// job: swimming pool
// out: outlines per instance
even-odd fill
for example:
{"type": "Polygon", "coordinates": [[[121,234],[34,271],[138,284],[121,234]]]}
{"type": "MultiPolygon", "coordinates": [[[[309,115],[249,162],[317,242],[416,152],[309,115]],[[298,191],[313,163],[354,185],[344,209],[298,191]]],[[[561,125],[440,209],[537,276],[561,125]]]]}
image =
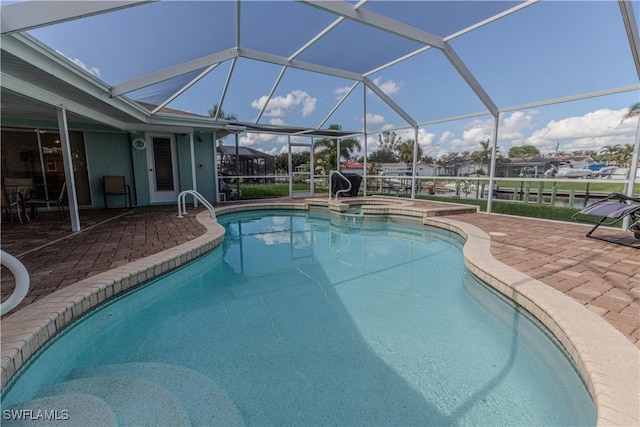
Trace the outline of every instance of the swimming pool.
{"type": "MultiPolygon", "coordinates": [[[[91,405],[102,408],[106,420],[110,413],[97,400],[86,397],[88,390],[105,394],[134,389],[137,397],[128,403],[120,392],[114,404],[123,406],[121,417],[171,417],[176,423],[190,419],[197,425],[216,418],[225,424],[294,425],[342,424],[379,425],[525,424],[530,425],[595,424],[595,411],[585,388],[566,357],[528,317],[492,293],[467,273],[460,250],[462,240],[453,235],[423,227],[383,222],[351,226],[333,216],[315,213],[258,212],[220,216],[227,232],[223,246],[194,263],[100,309],[60,337],[29,366],[4,397],[3,407],[65,390],[76,398],[63,404],[73,408],[91,405]],[[141,404],[141,399],[164,403],[160,407],[141,404]],[[177,408],[186,404],[189,408],[182,414],[177,408]]],[[[55,406],[51,397],[45,404],[55,406]]]]}

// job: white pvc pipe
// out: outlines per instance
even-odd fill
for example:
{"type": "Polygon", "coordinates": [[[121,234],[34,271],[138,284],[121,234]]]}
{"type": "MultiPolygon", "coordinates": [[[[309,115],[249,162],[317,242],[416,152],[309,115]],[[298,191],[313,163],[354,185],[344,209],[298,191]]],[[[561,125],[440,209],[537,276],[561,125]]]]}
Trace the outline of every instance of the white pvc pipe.
{"type": "Polygon", "coordinates": [[[0,315],[6,314],[20,304],[29,291],[30,281],[28,272],[22,263],[16,258],[4,251],[0,250],[0,260],[1,264],[8,268],[14,276],[15,280],[15,288],[12,294],[4,303],[0,304],[0,315]]]}

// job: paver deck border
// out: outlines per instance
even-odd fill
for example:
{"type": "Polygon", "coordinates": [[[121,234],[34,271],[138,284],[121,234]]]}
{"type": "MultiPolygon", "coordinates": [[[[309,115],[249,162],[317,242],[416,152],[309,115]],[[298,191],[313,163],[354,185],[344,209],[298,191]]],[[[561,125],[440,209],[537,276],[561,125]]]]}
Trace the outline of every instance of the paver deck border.
{"type": "MultiPolygon", "coordinates": [[[[412,217],[422,217],[422,224],[450,231],[464,238],[463,256],[468,269],[481,280],[520,305],[546,326],[565,348],[573,360],[588,389],[596,407],[599,425],[640,425],[640,376],[633,374],[640,372],[640,350],[610,324],[574,300],[549,286],[496,260],[490,253],[491,237],[476,226],[457,220],[438,216],[450,213],[453,209],[415,207],[408,203],[392,205],[368,205],[362,210],[372,214],[402,215],[412,217]]],[[[91,277],[49,295],[2,320],[1,380],[3,389],[36,352],[61,331],[87,312],[113,297],[195,259],[219,246],[224,238],[224,228],[211,219],[207,211],[198,213],[197,218],[206,228],[205,234],[176,247],[91,277]]],[[[252,203],[216,207],[216,215],[258,209],[287,209],[306,210],[315,203],[282,202],[252,203]]]]}

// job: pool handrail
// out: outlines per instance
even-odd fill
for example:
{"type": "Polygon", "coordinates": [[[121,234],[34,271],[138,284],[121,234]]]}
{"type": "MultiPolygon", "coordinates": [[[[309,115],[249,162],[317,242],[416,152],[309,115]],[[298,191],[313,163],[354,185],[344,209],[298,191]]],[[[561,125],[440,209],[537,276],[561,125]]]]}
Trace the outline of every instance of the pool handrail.
{"type": "Polygon", "coordinates": [[[330,172],[329,177],[329,199],[331,199],[332,190],[331,192],[332,181],[331,179],[334,174],[338,175],[345,180],[348,184],[348,188],[346,189],[338,190],[335,194],[335,198],[337,201],[339,193],[345,192],[347,193],[351,191],[352,186],[351,182],[345,175],[340,172],[336,170],[330,172]]]}
{"type": "Polygon", "coordinates": [[[4,302],[0,304],[0,315],[6,314],[20,304],[29,291],[30,283],[29,273],[23,264],[16,258],[4,251],[0,249],[0,263],[9,269],[15,278],[15,289],[9,298],[4,302]]]}
{"type": "Polygon", "coordinates": [[[209,211],[212,220],[217,221],[215,211],[213,207],[201,194],[194,190],[183,190],[178,196],[178,201],[177,199],[178,207],[178,218],[183,218],[183,216],[187,214],[186,209],[186,196],[189,195],[193,196],[196,200],[200,201],[209,211]]]}

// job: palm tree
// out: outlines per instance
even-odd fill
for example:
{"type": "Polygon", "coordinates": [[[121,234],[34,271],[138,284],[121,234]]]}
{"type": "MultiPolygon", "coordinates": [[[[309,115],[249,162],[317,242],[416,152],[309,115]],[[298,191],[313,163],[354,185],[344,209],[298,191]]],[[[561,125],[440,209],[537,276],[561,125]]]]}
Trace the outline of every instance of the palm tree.
{"type": "Polygon", "coordinates": [[[623,117],[621,121],[621,123],[625,120],[636,116],[640,116],[640,102],[638,102],[629,107],[629,108],[627,112],[623,117]]]}
{"type": "MultiPolygon", "coordinates": [[[[413,163],[414,141],[411,139],[400,143],[398,147],[398,157],[400,162],[409,163],[413,163]]],[[[418,145],[417,149],[418,159],[422,158],[422,148],[418,145]]]]}
{"type": "Polygon", "coordinates": [[[603,147],[600,152],[602,156],[607,164],[617,163],[619,151],[621,147],[619,144],[615,144],[617,145],[603,147]]]}
{"type": "Polygon", "coordinates": [[[625,144],[624,146],[620,146],[618,150],[616,158],[616,162],[620,165],[626,167],[630,166],[633,154],[633,148],[634,148],[632,144],[625,144]]]}
{"type": "Polygon", "coordinates": [[[236,115],[233,113],[226,113],[218,104],[214,104],[214,106],[209,110],[208,111],[209,116],[215,118],[217,113],[218,119],[229,120],[238,120],[236,115]]]}
{"type": "MultiPolygon", "coordinates": [[[[333,139],[325,138],[314,142],[314,157],[321,159],[326,173],[327,171],[337,169],[337,153],[338,139],[333,139]]],[[[353,153],[361,150],[361,145],[358,140],[351,138],[340,140],[340,158],[349,159],[353,153]]],[[[333,124],[329,126],[329,130],[340,130],[343,128],[338,124],[333,124]]]]}
{"type": "Polygon", "coordinates": [[[488,139],[485,141],[480,141],[481,149],[477,151],[474,151],[471,155],[471,160],[483,164],[481,165],[488,164],[491,154],[490,140],[488,139]]]}

